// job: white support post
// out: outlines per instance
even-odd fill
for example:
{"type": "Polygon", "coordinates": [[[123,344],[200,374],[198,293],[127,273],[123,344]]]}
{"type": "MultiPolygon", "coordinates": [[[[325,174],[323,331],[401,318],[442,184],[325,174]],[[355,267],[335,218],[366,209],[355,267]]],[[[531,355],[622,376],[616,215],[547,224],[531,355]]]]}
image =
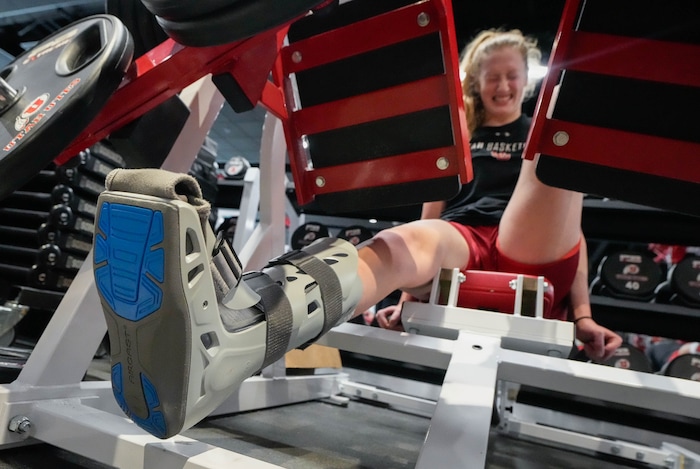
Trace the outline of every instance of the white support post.
{"type": "Polygon", "coordinates": [[[242,194],[239,208],[239,212],[232,244],[234,251],[240,252],[247,241],[252,235],[256,227],[260,202],[260,169],[251,167],[246,172],[244,176],[242,194]]]}
{"type": "Polygon", "coordinates": [[[286,175],[284,162],[286,154],[286,147],[281,121],[270,113],[266,113],[261,143],[260,164],[260,187],[265,188],[260,194],[260,205],[259,222],[245,244],[237,254],[245,271],[252,270],[259,270],[272,258],[284,253],[285,241],[285,219],[286,175]]]}

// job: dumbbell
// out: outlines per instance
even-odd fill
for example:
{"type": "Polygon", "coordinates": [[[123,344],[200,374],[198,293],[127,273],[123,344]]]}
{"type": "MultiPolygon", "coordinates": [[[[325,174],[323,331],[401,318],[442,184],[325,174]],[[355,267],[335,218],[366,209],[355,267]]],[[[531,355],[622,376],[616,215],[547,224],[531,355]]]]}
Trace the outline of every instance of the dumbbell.
{"type": "Polygon", "coordinates": [[[92,238],[78,233],[63,232],[53,225],[46,223],[41,226],[38,231],[38,241],[41,246],[49,244],[55,245],[66,252],[70,252],[81,255],[85,257],[92,246],[92,238]]]}
{"type": "Polygon", "coordinates": [[[94,232],[94,218],[81,215],[65,204],[58,204],[53,206],[49,213],[48,220],[49,224],[57,227],[62,231],[66,230],[79,233],[80,235],[91,237],[94,232]]]}
{"type": "Polygon", "coordinates": [[[75,157],[63,166],[76,169],[83,174],[88,174],[93,176],[97,179],[104,180],[109,173],[114,169],[124,167],[117,161],[109,161],[109,159],[96,157],[100,154],[100,150],[93,152],[88,149],[82,151],[75,157]]]}
{"type": "MultiPolygon", "coordinates": [[[[651,362],[645,354],[640,350],[627,342],[623,342],[612,357],[600,363],[602,365],[618,368],[650,373],[654,371],[651,362]]],[[[588,358],[582,348],[571,358],[578,361],[588,361],[588,358]]]]}
{"type": "Polygon", "coordinates": [[[61,183],[68,185],[74,189],[79,191],[89,197],[93,197],[94,201],[105,189],[104,182],[105,184],[104,177],[100,178],[84,173],[77,168],[62,166],[57,169],[58,179],[61,183]]]}
{"type": "Polygon", "coordinates": [[[114,168],[124,168],[126,165],[124,158],[111,147],[108,142],[99,142],[88,149],[84,150],[87,155],[98,158],[114,168]]]}
{"type": "Polygon", "coordinates": [[[329,229],[323,224],[315,222],[307,222],[300,226],[293,232],[290,243],[292,249],[295,250],[300,249],[310,244],[320,238],[329,237],[329,229]]]}
{"type": "Polygon", "coordinates": [[[66,291],[69,287],[75,277],[75,273],[67,272],[62,272],[55,270],[48,266],[38,264],[33,266],[26,272],[27,286],[37,288],[46,288],[59,291],[66,291]]]}
{"type": "Polygon", "coordinates": [[[675,354],[671,356],[663,371],[666,376],[681,378],[696,381],[700,381],[700,350],[697,343],[694,343],[694,349],[689,353],[679,355],[675,354]]]}
{"type": "Polygon", "coordinates": [[[63,250],[58,246],[54,244],[45,244],[38,251],[37,256],[36,265],[43,267],[76,273],[82,265],[85,259],[85,255],[69,252],[67,250],[63,250]]]}
{"type": "Polygon", "coordinates": [[[611,253],[603,258],[599,264],[596,278],[591,282],[590,290],[592,294],[639,301],[651,301],[654,297],[656,289],[663,279],[665,274],[663,267],[654,261],[654,257],[650,252],[642,251],[623,250],[611,253]]]}
{"type": "Polygon", "coordinates": [[[667,280],[658,286],[656,293],[656,302],[680,305],[695,308],[700,308],[700,256],[696,255],[688,255],[672,267],[669,271],[667,280]]]}
{"type": "Polygon", "coordinates": [[[373,232],[367,228],[363,226],[359,225],[353,225],[340,229],[336,236],[341,239],[347,240],[351,243],[356,246],[372,238],[373,236],[373,232]]]}
{"type": "Polygon", "coordinates": [[[5,207],[19,210],[42,211],[49,212],[53,206],[59,203],[63,204],[78,212],[94,217],[96,213],[96,204],[76,195],[72,188],[63,184],[58,184],[52,189],[51,193],[34,192],[18,190],[8,196],[4,202],[5,207]]]}
{"type": "Polygon", "coordinates": [[[251,166],[250,162],[246,158],[242,156],[232,156],[225,164],[223,170],[223,174],[226,179],[234,179],[236,180],[244,178],[247,171],[251,166]]]}

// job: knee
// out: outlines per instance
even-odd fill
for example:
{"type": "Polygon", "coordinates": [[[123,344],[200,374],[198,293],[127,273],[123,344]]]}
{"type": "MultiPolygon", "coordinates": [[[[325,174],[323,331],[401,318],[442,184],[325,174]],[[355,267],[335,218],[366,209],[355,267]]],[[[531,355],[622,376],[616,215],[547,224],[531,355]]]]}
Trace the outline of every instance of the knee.
{"type": "Polygon", "coordinates": [[[411,273],[415,275],[426,270],[435,270],[435,266],[441,263],[440,247],[445,244],[441,235],[430,224],[418,222],[412,222],[381,231],[374,238],[373,242],[377,249],[382,250],[386,257],[391,260],[391,264],[394,269],[401,269],[405,273],[411,273]]]}

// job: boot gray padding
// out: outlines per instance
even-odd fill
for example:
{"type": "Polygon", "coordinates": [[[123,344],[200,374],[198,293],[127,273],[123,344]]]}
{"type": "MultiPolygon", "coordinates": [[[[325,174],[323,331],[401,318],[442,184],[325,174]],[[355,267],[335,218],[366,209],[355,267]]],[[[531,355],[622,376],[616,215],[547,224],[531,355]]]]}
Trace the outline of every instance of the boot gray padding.
{"type": "Polygon", "coordinates": [[[265,356],[263,363],[263,368],[273,363],[282,357],[289,350],[291,337],[293,329],[293,309],[285,292],[281,286],[267,275],[259,272],[244,273],[243,281],[260,295],[260,301],[267,323],[267,340],[265,356]]]}
{"type": "Polygon", "coordinates": [[[112,170],[106,177],[105,184],[107,190],[112,191],[130,192],[169,199],[178,199],[189,203],[194,207],[203,223],[207,223],[211,208],[209,202],[202,198],[201,188],[195,178],[187,174],[175,173],[159,169],[120,169],[112,170]]]}

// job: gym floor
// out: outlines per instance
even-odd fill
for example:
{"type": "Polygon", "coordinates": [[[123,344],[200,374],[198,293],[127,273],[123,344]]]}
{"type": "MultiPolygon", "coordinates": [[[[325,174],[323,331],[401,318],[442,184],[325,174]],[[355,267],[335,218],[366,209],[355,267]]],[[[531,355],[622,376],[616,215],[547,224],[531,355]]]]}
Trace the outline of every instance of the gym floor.
{"type": "MultiPolygon", "coordinates": [[[[187,436],[289,469],[399,469],[415,467],[419,453],[430,424],[429,418],[380,406],[366,401],[350,400],[347,407],[316,401],[208,419],[183,434],[187,436]]],[[[630,467],[641,467],[593,454],[581,454],[503,436],[491,430],[486,467],[496,469],[608,469],[630,467]]],[[[49,468],[72,469],[104,469],[110,467],[45,444],[0,450],[0,469],[44,469],[49,468]]],[[[365,382],[372,374],[365,371],[344,368],[350,379],[365,382]]],[[[105,364],[99,360],[91,373],[95,378],[104,374],[105,364]]]]}

